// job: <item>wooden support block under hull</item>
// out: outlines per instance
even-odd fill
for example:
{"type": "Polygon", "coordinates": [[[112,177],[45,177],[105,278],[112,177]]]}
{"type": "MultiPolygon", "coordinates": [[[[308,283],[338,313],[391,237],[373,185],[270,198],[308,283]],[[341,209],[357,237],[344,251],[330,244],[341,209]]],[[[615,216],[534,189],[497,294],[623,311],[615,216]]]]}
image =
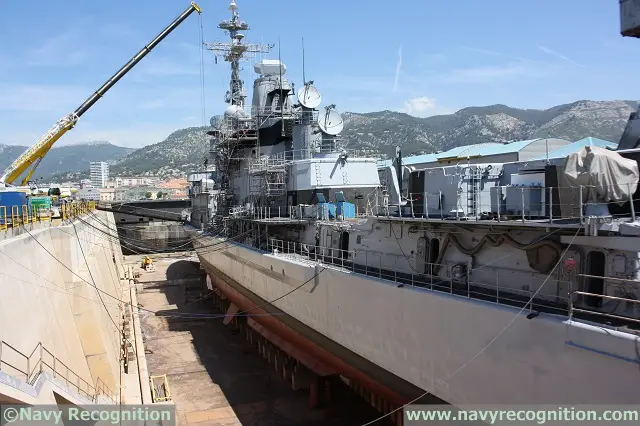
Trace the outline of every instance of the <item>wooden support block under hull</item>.
{"type": "MultiPolygon", "coordinates": [[[[226,311],[225,324],[230,323],[232,317],[235,325],[241,324],[245,338],[282,376],[284,380],[290,383],[293,390],[309,390],[309,408],[315,408],[330,404],[331,396],[330,376],[338,377],[338,372],[321,361],[299,346],[293,344],[252,318],[246,318],[246,323],[235,316],[240,311],[250,311],[255,314],[260,314],[257,319],[266,319],[274,320],[274,316],[266,315],[265,311],[256,307],[254,303],[241,295],[221,279],[212,275],[211,280],[215,289],[213,293],[214,303],[222,312],[226,311]]],[[[409,400],[394,394],[394,401],[390,401],[375,390],[355,380],[350,379],[345,382],[356,393],[382,414],[387,414],[409,400]]],[[[391,424],[402,425],[402,409],[387,416],[391,424]]],[[[282,327],[286,326],[280,323],[282,327]]]]}

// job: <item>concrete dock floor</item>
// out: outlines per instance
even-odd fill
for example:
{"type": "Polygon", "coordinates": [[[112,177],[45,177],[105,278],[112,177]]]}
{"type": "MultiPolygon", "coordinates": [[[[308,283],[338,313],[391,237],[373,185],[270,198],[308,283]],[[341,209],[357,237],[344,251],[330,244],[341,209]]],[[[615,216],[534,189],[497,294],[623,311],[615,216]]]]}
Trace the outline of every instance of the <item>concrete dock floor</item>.
{"type": "Polygon", "coordinates": [[[140,256],[127,256],[130,262],[137,262],[134,270],[139,271],[138,301],[144,309],[166,312],[165,317],[146,312],[140,313],[150,375],[167,375],[171,393],[175,404],[180,425],[242,426],[319,426],[323,425],[358,426],[377,417],[377,413],[364,401],[345,387],[333,388],[334,402],[326,409],[308,409],[308,394],[304,391],[294,391],[254,349],[239,335],[235,334],[222,323],[222,318],[183,318],[176,315],[190,313],[220,315],[210,301],[200,297],[204,288],[203,274],[195,257],[158,259],[154,261],[155,271],[145,272],[139,268],[140,256]]]}

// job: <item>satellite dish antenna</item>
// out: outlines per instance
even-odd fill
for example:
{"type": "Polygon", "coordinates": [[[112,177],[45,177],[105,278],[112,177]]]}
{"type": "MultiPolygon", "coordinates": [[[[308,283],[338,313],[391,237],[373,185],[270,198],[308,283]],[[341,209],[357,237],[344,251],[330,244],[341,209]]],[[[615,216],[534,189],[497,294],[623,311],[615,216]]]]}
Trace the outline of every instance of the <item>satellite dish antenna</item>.
{"type": "Polygon", "coordinates": [[[313,109],[317,108],[321,103],[322,98],[319,92],[312,84],[312,82],[306,84],[302,90],[298,92],[298,100],[301,105],[306,108],[313,109]]]}
{"type": "Polygon", "coordinates": [[[325,107],[325,112],[321,114],[318,118],[318,124],[322,132],[329,135],[334,136],[339,134],[343,129],[344,124],[341,116],[338,112],[333,109],[336,105],[332,105],[325,107]]]}

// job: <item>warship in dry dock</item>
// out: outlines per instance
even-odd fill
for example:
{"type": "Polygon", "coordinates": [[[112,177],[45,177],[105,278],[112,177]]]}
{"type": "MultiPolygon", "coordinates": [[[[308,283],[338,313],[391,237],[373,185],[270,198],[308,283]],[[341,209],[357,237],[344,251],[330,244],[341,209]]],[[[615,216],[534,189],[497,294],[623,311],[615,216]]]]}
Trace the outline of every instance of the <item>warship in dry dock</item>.
{"type": "MultiPolygon", "coordinates": [[[[591,139],[575,142],[554,138],[463,146],[442,153],[419,156],[386,160],[346,148],[341,136],[342,120],[334,105],[325,101],[313,82],[304,80],[296,92],[282,61],[264,59],[255,63],[252,101],[248,105],[240,73],[241,61],[273,47],[246,43],[242,31],[249,29],[232,0],[231,18],[218,24],[231,40],[207,46],[231,65],[231,77],[224,115],[212,118],[209,169],[190,174],[192,207],[187,228],[212,290],[229,321],[244,330],[248,337],[277,348],[284,376],[293,382],[306,380],[313,394],[326,376],[338,376],[385,414],[426,393],[450,404],[635,403],[639,359],[640,224],[638,220],[638,134],[636,115],[632,115],[617,149],[608,149],[591,139]]],[[[621,4],[623,35],[637,36],[638,23],[625,20],[638,1],[621,4]]]]}

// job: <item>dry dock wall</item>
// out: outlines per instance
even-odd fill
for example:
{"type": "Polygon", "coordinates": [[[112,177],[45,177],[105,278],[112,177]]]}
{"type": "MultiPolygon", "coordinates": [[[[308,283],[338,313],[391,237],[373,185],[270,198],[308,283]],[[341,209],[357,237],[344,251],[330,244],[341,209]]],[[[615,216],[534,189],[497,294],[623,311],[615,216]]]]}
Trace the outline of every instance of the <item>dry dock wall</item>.
{"type": "MultiPolygon", "coordinates": [[[[101,233],[90,226],[103,227],[98,221],[108,221],[115,228],[112,213],[96,212],[83,218],[85,222],[77,220],[70,224],[56,226],[49,223],[28,224],[29,233],[23,230],[8,230],[15,234],[0,236],[0,341],[4,342],[2,346],[0,372],[26,382],[26,377],[19,370],[25,371],[25,367],[32,371],[42,358],[51,366],[53,360],[47,351],[57,358],[56,370],[64,376],[62,363],[81,378],[92,385],[102,381],[114,394],[119,392],[121,339],[120,340],[121,310],[118,300],[121,296],[120,279],[122,274],[120,246],[116,242],[107,241],[101,233]],[[29,357],[28,362],[18,352],[29,357]]],[[[53,394],[38,395],[38,402],[52,402],[53,394]]],[[[0,399],[2,395],[4,383],[0,383],[0,399]]]]}

